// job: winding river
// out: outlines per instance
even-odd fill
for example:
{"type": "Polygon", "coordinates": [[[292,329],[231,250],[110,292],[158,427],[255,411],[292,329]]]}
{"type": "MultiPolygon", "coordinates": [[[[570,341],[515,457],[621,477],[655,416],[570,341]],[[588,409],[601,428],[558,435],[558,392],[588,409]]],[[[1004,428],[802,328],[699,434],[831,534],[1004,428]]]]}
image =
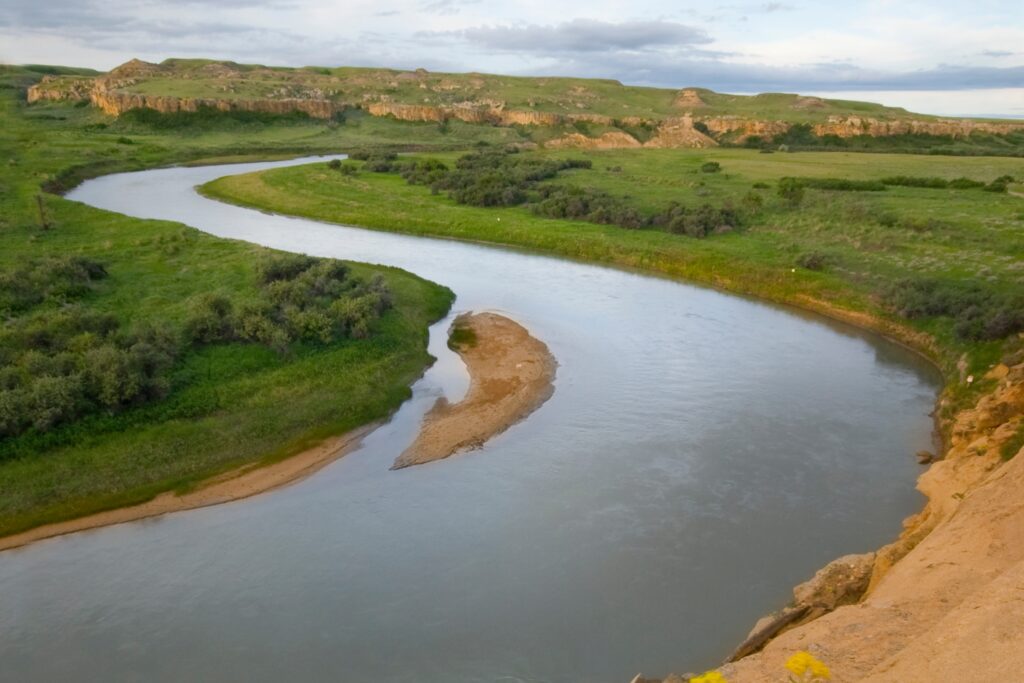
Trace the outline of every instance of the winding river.
{"type": "Polygon", "coordinates": [[[480,245],[402,236],[260,213],[203,199],[192,188],[216,177],[305,161],[155,170],[93,179],[70,194],[69,198],[129,215],[179,221],[213,234],[286,250],[397,266],[451,287],[459,297],[452,312],[487,309],[505,313],[548,344],[560,363],[554,396],[542,409],[477,452],[394,473],[387,468],[412,439],[423,412],[442,394],[457,399],[468,381],[459,360],[444,345],[448,319],[432,328],[431,351],[438,359],[391,422],[369,435],[362,448],[300,483],[243,501],[57,538],[0,554],[0,679],[15,681],[308,681],[624,683],[640,670],[652,675],[716,665],[760,616],[788,602],[792,586],[838,555],[875,549],[898,534],[902,518],[920,508],[913,452],[931,446],[930,412],[941,378],[913,353],[873,335],[818,317],[668,280],[480,245]]]}

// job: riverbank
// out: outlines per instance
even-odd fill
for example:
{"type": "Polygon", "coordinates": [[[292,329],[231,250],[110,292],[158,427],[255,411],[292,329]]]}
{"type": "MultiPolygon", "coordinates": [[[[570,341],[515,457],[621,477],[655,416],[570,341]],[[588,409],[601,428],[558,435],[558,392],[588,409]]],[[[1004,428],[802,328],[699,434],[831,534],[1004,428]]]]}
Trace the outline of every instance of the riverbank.
{"type": "Polygon", "coordinates": [[[470,377],[470,386],[463,400],[453,405],[442,397],[426,416],[416,439],[395,461],[392,469],[399,469],[442,459],[459,452],[481,448],[485,442],[521,421],[547,401],[554,392],[553,384],[557,363],[544,343],[531,336],[525,328],[508,318],[492,313],[478,313],[459,316],[454,323],[450,344],[466,364],[470,377]]]}
{"type": "MultiPolygon", "coordinates": [[[[972,408],[959,413],[954,423],[948,452],[919,477],[918,487],[929,499],[923,511],[906,520],[900,539],[876,552],[843,561],[848,567],[865,566],[868,572],[833,572],[841,580],[829,582],[825,570],[814,581],[795,591],[798,604],[818,610],[817,618],[776,635],[762,650],[718,669],[729,683],[776,683],[785,672],[785,661],[795,652],[808,651],[831,668],[833,681],[926,683],[961,680],[1016,681],[1024,667],[1024,500],[1020,496],[1024,483],[1024,362],[1013,366],[997,365],[988,375],[997,385],[972,408]],[[862,578],[868,582],[848,601],[833,602],[862,578]]],[[[664,683],[675,683],[679,677],[668,677],[664,683]]]]}
{"type": "MultiPolygon", "coordinates": [[[[926,630],[939,639],[943,630],[932,628],[966,593],[932,596],[926,591],[906,590],[902,609],[922,616],[903,619],[901,611],[885,608],[874,623],[860,622],[855,617],[871,612],[871,595],[886,595],[888,601],[916,583],[930,585],[919,575],[900,580],[894,569],[921,556],[912,554],[922,541],[952,518],[958,505],[991,480],[1001,479],[1020,463],[1003,464],[1002,447],[1020,427],[1021,405],[1005,400],[1004,387],[1019,382],[1018,374],[987,373],[1003,357],[1010,357],[1021,342],[1016,336],[1001,344],[956,342],[950,321],[932,320],[911,324],[885,312],[856,286],[846,290],[840,273],[822,275],[780,266],[773,256],[737,243],[752,238],[750,233],[696,241],[648,231],[630,231],[540,218],[517,209],[482,209],[455,205],[396,179],[365,174],[354,179],[330,176],[314,166],[218,180],[204,188],[206,194],[245,205],[326,220],[399,231],[522,246],[578,258],[646,269],[800,306],[888,335],[924,353],[941,367],[948,383],[936,409],[937,422],[948,446],[945,460],[933,466],[921,479],[920,487],[931,499],[925,511],[910,519],[900,540],[868,558],[867,600],[862,587],[851,599],[854,604],[821,617],[829,609],[815,609],[800,619],[818,619],[783,633],[762,652],[722,668],[729,680],[774,681],[784,674],[783,662],[797,649],[810,649],[835,668],[838,680],[861,680],[895,650],[879,647],[877,640],[906,644],[926,630]],[[843,614],[850,632],[840,638],[830,632],[831,614],[843,614]],[[999,432],[999,437],[979,452],[977,440],[999,432]],[[378,206],[380,196],[388,196],[388,207],[378,206]],[[734,274],[751,275],[738,285],[734,274]],[[979,422],[979,408],[988,416],[979,422]],[[423,221],[413,218],[420,210],[423,221]]],[[[994,499],[978,498],[972,534],[980,538],[1004,533],[984,526],[1001,518],[986,519],[985,510],[1015,505],[1006,487],[992,488],[994,499]]],[[[904,246],[865,251],[868,269],[893,276],[889,249],[916,249],[921,241],[911,236],[904,246]]],[[[958,652],[966,666],[997,671],[998,661],[982,663],[966,648],[973,645],[967,637],[958,652]]],[[[867,235],[854,224],[845,239],[862,243],[867,235]]],[[[1002,641],[1017,646],[1012,632],[1001,631],[993,624],[1002,641]]],[[[1013,553],[993,558],[994,564],[1013,565],[1013,553]]],[[[945,680],[933,670],[931,676],[908,680],[945,680]]],[[[1011,652],[999,649],[1004,661],[1016,661],[1011,652]]],[[[1015,210],[1000,198],[1000,211],[1015,210]]],[[[779,239],[778,230],[769,230],[767,237],[779,239]]],[[[982,217],[985,196],[976,208],[982,217]]]]}
{"type": "MultiPolygon", "coordinates": [[[[214,477],[250,464],[279,461],[325,439],[386,418],[410,395],[410,385],[432,361],[427,351],[428,326],[446,315],[454,295],[447,289],[398,270],[346,263],[351,282],[383,280],[393,302],[364,334],[293,342],[275,347],[228,336],[187,344],[210,300],[232,302],[227,318],[237,322],[242,309],[266,296],[259,269],[274,251],[200,233],[178,223],[140,219],[104,211],[53,194],[96,175],[193,162],[209,157],[237,159],[258,151],[269,156],[327,150],[371,140],[373,129],[332,130],[307,123],[248,126],[226,119],[183,132],[115,122],[93,111],[62,105],[29,109],[19,97],[19,88],[40,76],[15,66],[0,71],[0,274],[0,307],[0,376],[0,537],[33,528],[145,503],[167,492],[191,489],[214,477]],[[102,400],[94,387],[105,386],[102,400]]],[[[379,141],[428,144],[440,134],[384,122],[379,141]]]]}
{"type": "Polygon", "coordinates": [[[378,424],[370,424],[324,441],[320,444],[284,459],[270,464],[253,463],[206,480],[185,493],[165,492],[142,504],[110,510],[65,521],[36,527],[24,532],[0,538],[0,551],[16,548],[41,540],[83,531],[194,509],[236,501],[301,481],[357,448],[364,437],[376,428],[378,424]]]}

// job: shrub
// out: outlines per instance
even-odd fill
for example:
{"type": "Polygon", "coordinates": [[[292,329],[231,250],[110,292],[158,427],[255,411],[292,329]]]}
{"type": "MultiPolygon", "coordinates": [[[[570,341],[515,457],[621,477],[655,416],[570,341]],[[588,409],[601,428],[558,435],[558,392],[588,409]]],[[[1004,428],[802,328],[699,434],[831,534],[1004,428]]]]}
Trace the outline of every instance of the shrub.
{"type": "Polygon", "coordinates": [[[717,173],[721,171],[721,166],[719,162],[705,162],[700,168],[701,172],[710,174],[711,173],[717,173]]]}
{"type": "Polygon", "coordinates": [[[954,320],[954,332],[958,338],[966,340],[997,340],[1024,331],[1024,295],[990,291],[983,284],[973,281],[952,282],[938,279],[922,278],[897,281],[885,294],[885,300],[898,314],[909,319],[932,317],[948,317],[954,320]]]}
{"type": "Polygon", "coordinates": [[[1001,193],[1005,193],[1009,185],[1015,182],[1014,176],[1004,175],[994,180],[990,183],[982,188],[985,191],[1001,193]]]}
{"type": "Polygon", "coordinates": [[[985,186],[985,183],[966,178],[967,177],[959,177],[948,182],[948,187],[952,189],[970,189],[981,188],[985,186]]]}
{"type": "Polygon", "coordinates": [[[235,324],[232,316],[233,304],[226,296],[219,294],[206,293],[190,302],[190,309],[184,325],[185,339],[188,344],[208,344],[229,341],[235,337],[235,324]]]}
{"type": "Polygon", "coordinates": [[[870,181],[854,180],[839,178],[783,178],[780,182],[780,187],[782,181],[793,181],[807,188],[838,191],[883,191],[887,188],[882,182],[876,181],[870,181]]]}
{"type": "Polygon", "coordinates": [[[331,159],[327,164],[328,168],[335,170],[339,170],[342,165],[341,159],[331,159]]]}
{"type": "Polygon", "coordinates": [[[5,272],[0,272],[0,314],[12,314],[26,311],[45,302],[66,302],[74,300],[92,289],[94,283],[105,278],[107,274],[105,267],[100,263],[88,258],[76,256],[54,257],[33,261],[5,272]]]}
{"type": "Polygon", "coordinates": [[[261,284],[267,284],[280,280],[289,280],[306,271],[317,261],[313,257],[299,254],[274,254],[264,258],[256,265],[261,284]]]}
{"type": "Polygon", "coordinates": [[[700,238],[705,237],[715,232],[723,232],[733,229],[739,225],[738,215],[732,210],[728,208],[717,209],[707,203],[695,209],[690,209],[677,202],[672,202],[666,209],[653,217],[652,224],[666,228],[668,232],[700,238]]]}
{"type": "Polygon", "coordinates": [[[934,177],[893,176],[884,178],[880,181],[885,185],[938,189],[946,189],[950,185],[949,181],[942,178],[934,177]]]}
{"type": "Polygon", "coordinates": [[[778,184],[778,195],[782,198],[792,207],[797,207],[802,203],[805,193],[804,185],[800,181],[795,178],[781,178],[778,184]]]}
{"type": "Polygon", "coordinates": [[[800,267],[813,271],[824,271],[829,264],[830,260],[828,255],[819,251],[814,251],[801,254],[796,260],[796,264],[800,267]]]}

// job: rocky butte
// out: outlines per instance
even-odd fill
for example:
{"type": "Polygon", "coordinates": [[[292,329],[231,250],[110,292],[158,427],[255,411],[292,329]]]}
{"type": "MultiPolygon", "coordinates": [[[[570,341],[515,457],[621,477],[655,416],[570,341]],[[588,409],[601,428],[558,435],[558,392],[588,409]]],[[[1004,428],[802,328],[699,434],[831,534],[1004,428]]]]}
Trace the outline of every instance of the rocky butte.
{"type": "Polygon", "coordinates": [[[283,114],[302,113],[316,119],[329,119],[347,110],[361,109],[370,115],[417,122],[441,122],[455,120],[477,125],[520,126],[554,129],[557,134],[545,142],[550,147],[609,148],[705,148],[726,141],[739,144],[754,136],[769,139],[801,124],[816,136],[877,137],[916,134],[962,138],[978,133],[1004,135],[1024,130],[1024,122],[947,119],[910,114],[904,110],[873,105],[858,106],[857,113],[847,108],[849,103],[785,94],[734,96],[692,87],[678,91],[624,86],[616,81],[544,78],[519,78],[478,74],[434,74],[421,69],[414,71],[341,68],[276,69],[225,62],[171,59],[157,65],[134,59],[97,78],[48,76],[28,90],[28,101],[57,100],[86,101],[116,117],[130,110],[148,108],[162,113],[193,112],[205,109],[283,114]],[[523,98],[524,85],[531,94],[523,98]]]}

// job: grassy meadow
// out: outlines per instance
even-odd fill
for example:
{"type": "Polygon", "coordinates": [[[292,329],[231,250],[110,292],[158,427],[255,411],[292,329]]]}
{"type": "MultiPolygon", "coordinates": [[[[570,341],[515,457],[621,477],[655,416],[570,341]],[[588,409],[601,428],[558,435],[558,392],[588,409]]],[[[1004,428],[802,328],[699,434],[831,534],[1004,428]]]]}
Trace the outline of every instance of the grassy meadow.
{"type": "MultiPolygon", "coordinates": [[[[395,269],[349,264],[352,276],[367,280],[380,273],[393,297],[394,305],[375,322],[368,338],[295,343],[283,354],[257,343],[219,343],[189,347],[168,371],[166,397],[117,410],[86,413],[78,419],[0,439],[0,535],[145,500],[162,491],[186,488],[209,476],[246,463],[283,458],[319,440],[388,416],[409,394],[409,385],[431,361],[426,351],[427,326],[447,313],[452,297],[447,289],[395,269]]],[[[4,311],[4,330],[26,321],[30,325],[73,309],[114,320],[125,334],[148,324],[181,331],[198,297],[211,292],[243,300],[258,296],[258,265],[270,251],[252,245],[208,236],[179,224],[136,219],[87,207],[41,191],[41,186],[60,188],[96,174],[200,160],[237,160],[299,153],[336,151],[367,142],[432,147],[463,145],[457,125],[443,134],[435,127],[378,120],[333,127],[311,121],[178,121],[166,128],[129,121],[119,122],[90,108],[67,105],[25,106],[23,88],[42,74],[27,68],[5,68],[0,79],[0,275],[15,273],[27,264],[77,257],[101,264],[107,274],[74,296],[56,293],[24,312],[4,311]]],[[[0,370],[20,371],[6,366],[11,349],[0,347],[0,370]]],[[[38,354],[32,354],[33,372],[47,373],[38,354]]]]}

